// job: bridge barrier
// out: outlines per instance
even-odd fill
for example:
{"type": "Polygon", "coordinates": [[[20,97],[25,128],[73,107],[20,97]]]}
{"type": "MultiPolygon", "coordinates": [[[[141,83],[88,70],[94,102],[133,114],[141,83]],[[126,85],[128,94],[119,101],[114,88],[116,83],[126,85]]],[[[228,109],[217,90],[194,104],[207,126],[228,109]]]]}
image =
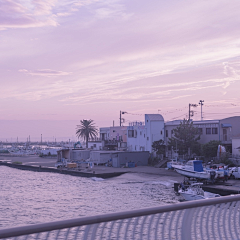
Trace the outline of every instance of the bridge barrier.
{"type": "Polygon", "coordinates": [[[198,240],[210,240],[214,239],[219,240],[224,239],[235,240],[240,239],[240,194],[232,196],[219,197],[208,199],[191,201],[151,208],[118,213],[107,214],[68,220],[47,223],[0,230],[0,239],[22,239],[26,240],[39,239],[66,239],[70,240],[75,239],[93,240],[97,239],[101,240],[106,239],[145,239],[149,240],[154,239],[198,240]]]}

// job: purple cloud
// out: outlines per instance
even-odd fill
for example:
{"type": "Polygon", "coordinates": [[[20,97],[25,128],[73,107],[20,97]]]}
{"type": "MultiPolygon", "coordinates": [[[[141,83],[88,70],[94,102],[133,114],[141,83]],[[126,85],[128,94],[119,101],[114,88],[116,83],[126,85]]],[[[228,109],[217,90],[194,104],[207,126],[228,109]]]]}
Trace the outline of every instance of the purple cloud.
{"type": "Polygon", "coordinates": [[[18,71],[29,75],[36,76],[52,77],[59,76],[64,76],[72,74],[70,73],[72,72],[67,72],[59,71],[48,69],[43,69],[31,71],[25,69],[21,69],[18,71]]]}

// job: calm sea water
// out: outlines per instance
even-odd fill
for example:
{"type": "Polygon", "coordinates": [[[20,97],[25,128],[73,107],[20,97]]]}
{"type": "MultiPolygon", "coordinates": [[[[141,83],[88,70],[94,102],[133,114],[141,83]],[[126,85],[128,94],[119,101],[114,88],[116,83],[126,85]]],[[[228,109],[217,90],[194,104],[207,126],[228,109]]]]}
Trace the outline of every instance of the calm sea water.
{"type": "Polygon", "coordinates": [[[160,206],[165,204],[176,203],[180,201],[173,191],[173,181],[166,179],[160,179],[158,175],[140,174],[125,174],[118,177],[105,180],[96,178],[84,178],[58,174],[26,171],[0,166],[0,229],[4,228],[56,221],[95,215],[100,214],[117,212],[160,206]]]}

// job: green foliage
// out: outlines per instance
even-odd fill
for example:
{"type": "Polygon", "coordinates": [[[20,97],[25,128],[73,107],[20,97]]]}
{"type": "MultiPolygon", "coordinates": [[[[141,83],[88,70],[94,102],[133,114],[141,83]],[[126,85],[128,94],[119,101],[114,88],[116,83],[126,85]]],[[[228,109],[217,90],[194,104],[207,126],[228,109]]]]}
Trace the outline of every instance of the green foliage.
{"type": "Polygon", "coordinates": [[[217,156],[218,145],[222,144],[221,143],[220,141],[212,140],[205,144],[203,144],[202,149],[202,153],[204,157],[208,157],[212,158],[217,156]]]}
{"type": "Polygon", "coordinates": [[[93,138],[97,136],[98,134],[97,128],[95,126],[93,122],[93,120],[89,119],[91,120],[80,120],[80,125],[77,125],[76,132],[77,137],[83,137],[86,141],[86,148],[88,148],[88,143],[89,137],[93,138]]]}
{"type": "Polygon", "coordinates": [[[168,145],[174,148],[172,149],[178,150],[178,154],[183,155],[188,154],[188,149],[190,149],[192,153],[199,154],[198,151],[200,151],[200,145],[197,140],[200,140],[200,136],[198,132],[198,128],[194,127],[192,122],[188,120],[184,119],[180,124],[180,125],[173,129],[173,137],[169,138],[168,145]]]}
{"type": "Polygon", "coordinates": [[[152,145],[152,149],[159,155],[161,154],[165,154],[165,149],[166,147],[164,142],[162,139],[158,141],[154,141],[152,145]]]}
{"type": "Polygon", "coordinates": [[[21,165],[23,163],[19,161],[14,161],[16,162],[12,162],[12,164],[16,164],[21,165]]]}

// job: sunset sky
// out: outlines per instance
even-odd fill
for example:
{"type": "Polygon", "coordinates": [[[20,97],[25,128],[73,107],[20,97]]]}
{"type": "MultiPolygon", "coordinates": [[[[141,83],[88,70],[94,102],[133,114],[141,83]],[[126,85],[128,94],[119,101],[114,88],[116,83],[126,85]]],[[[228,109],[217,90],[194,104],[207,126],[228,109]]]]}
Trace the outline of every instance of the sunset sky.
{"type": "MultiPolygon", "coordinates": [[[[50,0],[0,0],[0,77],[1,81],[0,96],[0,140],[9,140],[18,138],[24,140],[30,135],[32,140],[39,140],[42,133],[44,140],[52,140],[75,139],[75,129],[80,119],[93,119],[98,127],[106,127],[119,124],[119,111],[128,112],[124,116],[126,125],[131,121],[144,121],[144,113],[160,113],[166,121],[187,118],[189,103],[198,104],[200,100],[204,100],[203,111],[203,119],[218,119],[240,115],[240,0],[203,0],[199,1],[187,0],[182,1],[176,0],[50,0]]],[[[194,109],[194,120],[201,120],[201,106],[194,109]]]]}

